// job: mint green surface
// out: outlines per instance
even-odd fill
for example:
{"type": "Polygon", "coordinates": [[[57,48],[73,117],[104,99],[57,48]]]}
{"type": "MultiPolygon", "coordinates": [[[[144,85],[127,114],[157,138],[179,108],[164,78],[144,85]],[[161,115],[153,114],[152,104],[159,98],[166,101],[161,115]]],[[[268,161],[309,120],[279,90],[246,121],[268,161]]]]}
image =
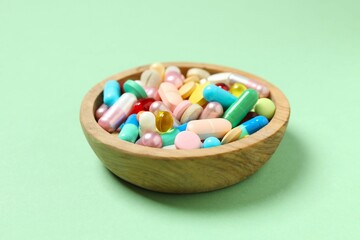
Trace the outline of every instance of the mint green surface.
{"type": "Polygon", "coordinates": [[[118,1],[32,1],[0,0],[0,79],[1,83],[0,154],[0,239],[191,239],[360,239],[360,160],[359,156],[360,118],[359,110],[360,64],[360,1],[118,1]],[[275,84],[288,96],[292,109],[291,118],[285,138],[271,160],[257,173],[245,181],[232,187],[210,193],[189,195],[172,195],[149,192],[121,181],[106,170],[88,145],[82,133],[78,115],[82,97],[96,83],[113,73],[155,61],[187,61],[206,62],[238,68],[259,75],[275,84]]]}

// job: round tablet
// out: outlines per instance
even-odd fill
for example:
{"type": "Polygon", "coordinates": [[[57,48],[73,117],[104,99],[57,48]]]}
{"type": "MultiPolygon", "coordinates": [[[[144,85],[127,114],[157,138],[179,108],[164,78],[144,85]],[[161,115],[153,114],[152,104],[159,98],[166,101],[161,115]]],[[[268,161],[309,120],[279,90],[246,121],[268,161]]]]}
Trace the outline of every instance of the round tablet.
{"type": "Polygon", "coordinates": [[[201,80],[200,79],[198,76],[194,75],[187,77],[184,81],[185,84],[189,82],[193,82],[197,83],[201,80]]]}
{"type": "Polygon", "coordinates": [[[227,133],[226,134],[223,138],[221,142],[221,144],[224,144],[232,142],[238,140],[242,132],[241,128],[237,127],[236,127],[232,129],[227,133]]]}
{"type": "Polygon", "coordinates": [[[183,100],[185,101],[180,102],[176,107],[173,112],[174,115],[177,120],[180,120],[183,114],[188,107],[192,105],[193,104],[189,101],[187,100],[183,100]]]}
{"type": "Polygon", "coordinates": [[[189,122],[189,121],[198,119],[201,114],[203,110],[203,108],[198,104],[193,104],[187,108],[181,117],[180,122],[182,123],[189,122]]]}
{"type": "Polygon", "coordinates": [[[254,109],[257,114],[260,115],[264,116],[268,119],[270,120],[273,116],[275,112],[276,108],[275,105],[270,99],[266,98],[260,98],[255,105],[254,109]]]}
{"type": "Polygon", "coordinates": [[[195,82],[191,81],[187,83],[180,87],[179,92],[180,94],[183,99],[187,99],[193,92],[196,88],[197,87],[195,82]]]}
{"type": "Polygon", "coordinates": [[[124,83],[123,87],[125,91],[126,92],[131,93],[135,95],[137,99],[146,98],[147,96],[147,95],[143,87],[139,85],[139,84],[132,80],[128,80],[124,83]]]}
{"type": "Polygon", "coordinates": [[[201,142],[200,137],[196,134],[190,131],[184,131],[177,134],[174,143],[177,149],[197,149],[201,147],[201,142]]]}

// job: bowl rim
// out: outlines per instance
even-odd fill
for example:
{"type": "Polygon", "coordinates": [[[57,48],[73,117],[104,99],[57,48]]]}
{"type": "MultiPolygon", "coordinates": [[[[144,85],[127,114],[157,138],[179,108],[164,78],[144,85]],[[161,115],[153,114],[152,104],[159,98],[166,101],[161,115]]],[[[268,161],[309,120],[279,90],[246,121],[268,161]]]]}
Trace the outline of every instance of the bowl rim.
{"type": "Polygon", "coordinates": [[[277,133],[284,125],[287,125],[290,115],[290,106],[286,97],[279,88],[267,81],[253,74],[237,69],[214,64],[190,62],[161,62],[165,67],[173,65],[181,69],[196,68],[200,68],[214,72],[229,72],[236,73],[254,80],[268,87],[270,91],[270,97],[277,107],[274,115],[270,122],[263,128],[248,137],[236,141],[212,148],[188,150],[153,148],[135,144],[124,141],[113,136],[101,127],[97,122],[94,115],[95,104],[96,100],[102,92],[106,81],[111,80],[127,80],[130,76],[138,74],[149,68],[150,64],[144,65],[123,71],[108,77],[95,85],[87,92],[82,101],[80,109],[80,120],[82,128],[85,134],[89,135],[97,141],[114,150],[140,158],[167,159],[181,159],[185,160],[225,154],[241,151],[258,143],[263,141],[277,133]]]}

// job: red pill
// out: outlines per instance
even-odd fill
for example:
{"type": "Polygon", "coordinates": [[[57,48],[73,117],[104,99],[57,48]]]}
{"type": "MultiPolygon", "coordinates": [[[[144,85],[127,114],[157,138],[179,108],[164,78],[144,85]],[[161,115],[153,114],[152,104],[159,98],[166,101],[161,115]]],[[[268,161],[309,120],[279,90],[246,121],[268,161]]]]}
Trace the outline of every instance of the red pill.
{"type": "Polygon", "coordinates": [[[231,89],[224,83],[216,83],[215,85],[223,89],[224,90],[228,91],[231,89]]]}
{"type": "Polygon", "coordinates": [[[138,99],[140,100],[136,101],[129,115],[134,114],[136,114],[140,112],[141,111],[149,111],[151,104],[156,100],[152,98],[144,98],[142,99],[138,99]]]}

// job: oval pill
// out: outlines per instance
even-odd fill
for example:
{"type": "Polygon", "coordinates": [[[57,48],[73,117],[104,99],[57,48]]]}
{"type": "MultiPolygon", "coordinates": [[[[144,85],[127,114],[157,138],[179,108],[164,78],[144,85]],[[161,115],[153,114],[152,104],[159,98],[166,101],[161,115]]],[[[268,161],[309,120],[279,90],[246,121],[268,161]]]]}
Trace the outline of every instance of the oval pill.
{"type": "Polygon", "coordinates": [[[141,115],[139,117],[139,131],[140,137],[144,135],[145,133],[150,132],[156,132],[156,122],[154,114],[148,111],[141,113],[141,115]]]}
{"type": "Polygon", "coordinates": [[[171,110],[169,111],[173,111],[178,104],[183,100],[179,93],[177,88],[173,84],[166,82],[162,82],[164,83],[161,83],[158,91],[160,96],[160,97],[165,105],[171,110]]]}
{"type": "Polygon", "coordinates": [[[118,100],[121,94],[120,88],[120,84],[115,80],[111,80],[107,81],[104,87],[103,96],[103,103],[110,107],[111,106],[118,100]]]}
{"type": "Polygon", "coordinates": [[[196,89],[197,85],[195,82],[191,81],[191,82],[186,83],[180,87],[179,92],[179,93],[183,99],[187,99],[194,91],[196,89]]]}
{"type": "Polygon", "coordinates": [[[194,120],[189,122],[187,126],[187,130],[196,133],[202,140],[212,136],[218,138],[222,138],[227,132],[231,130],[231,124],[228,120],[221,118],[216,118],[212,119],[208,119],[194,120]]]}
{"type": "Polygon", "coordinates": [[[203,69],[199,68],[190,68],[187,72],[186,77],[194,76],[198,76],[200,79],[207,78],[209,76],[210,76],[209,72],[203,69]]]}
{"type": "Polygon", "coordinates": [[[180,121],[182,124],[189,121],[198,119],[201,114],[203,110],[203,109],[200,105],[196,104],[193,104],[189,106],[182,115],[180,121]]]}
{"type": "Polygon", "coordinates": [[[246,77],[238,74],[230,74],[229,77],[230,82],[233,83],[240,83],[244,84],[247,88],[250,88],[256,90],[261,98],[266,97],[268,97],[270,93],[269,89],[266,86],[259,83],[257,81],[246,77]]]}
{"type": "Polygon", "coordinates": [[[173,112],[174,115],[177,120],[180,120],[182,116],[186,109],[192,105],[193,104],[189,101],[187,100],[183,100],[185,101],[180,102],[176,107],[173,112]]]}
{"type": "Polygon", "coordinates": [[[196,149],[200,148],[202,144],[200,139],[198,135],[196,133],[189,131],[185,131],[178,133],[175,139],[174,143],[177,149],[196,149]]]}
{"type": "Polygon", "coordinates": [[[221,144],[224,144],[232,142],[238,140],[242,132],[242,129],[238,127],[236,127],[232,129],[228,132],[226,134],[221,141],[221,144]]]}
{"type": "Polygon", "coordinates": [[[98,120],[99,120],[104,113],[109,109],[109,106],[103,103],[96,111],[95,114],[95,119],[98,120]]]}
{"type": "Polygon", "coordinates": [[[161,148],[162,146],[162,140],[159,134],[155,132],[148,132],[144,134],[136,143],[137,144],[150,147],[161,148]]]}
{"type": "Polygon", "coordinates": [[[156,127],[159,132],[166,132],[172,128],[173,126],[173,118],[171,113],[166,111],[158,111],[155,116],[156,122],[156,127]]]}

